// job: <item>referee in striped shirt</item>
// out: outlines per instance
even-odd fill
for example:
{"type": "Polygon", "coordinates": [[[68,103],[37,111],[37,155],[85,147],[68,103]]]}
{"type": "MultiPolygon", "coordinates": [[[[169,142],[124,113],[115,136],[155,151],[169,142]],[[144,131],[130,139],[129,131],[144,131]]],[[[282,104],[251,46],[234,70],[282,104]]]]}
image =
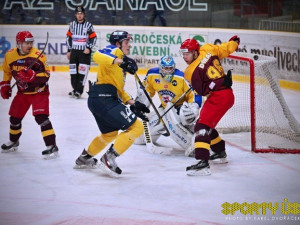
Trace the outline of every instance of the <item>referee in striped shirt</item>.
{"type": "Polygon", "coordinates": [[[68,50],[67,57],[69,60],[69,69],[71,77],[71,83],[73,90],[69,94],[70,97],[80,98],[82,94],[89,70],[91,59],[91,51],[96,42],[97,38],[96,34],[93,27],[91,23],[85,20],[85,9],[81,6],[77,6],[75,12],[76,20],[70,23],[69,29],[67,33],[67,41],[68,50]]]}

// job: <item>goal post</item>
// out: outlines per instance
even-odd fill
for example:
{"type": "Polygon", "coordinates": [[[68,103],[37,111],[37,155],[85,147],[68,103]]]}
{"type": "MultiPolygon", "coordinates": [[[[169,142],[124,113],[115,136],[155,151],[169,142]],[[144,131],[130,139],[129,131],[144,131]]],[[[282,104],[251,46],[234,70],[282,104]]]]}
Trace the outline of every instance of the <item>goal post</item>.
{"type": "Polygon", "coordinates": [[[250,132],[251,146],[251,150],[254,152],[266,153],[270,152],[277,153],[300,153],[300,125],[291,112],[284,98],[279,85],[279,75],[280,71],[277,68],[277,60],[273,57],[264,56],[244,53],[237,53],[222,60],[222,64],[225,71],[233,68],[233,89],[235,96],[235,104],[225,115],[221,120],[217,127],[219,133],[229,133],[250,132]]]}

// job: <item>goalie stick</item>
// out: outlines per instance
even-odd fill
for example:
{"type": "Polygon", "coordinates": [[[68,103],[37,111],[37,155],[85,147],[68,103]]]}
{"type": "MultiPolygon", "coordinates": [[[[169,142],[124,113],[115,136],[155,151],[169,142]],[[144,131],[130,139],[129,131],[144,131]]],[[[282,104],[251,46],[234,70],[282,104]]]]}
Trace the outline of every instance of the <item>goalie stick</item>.
{"type": "MultiPolygon", "coordinates": [[[[45,50],[48,43],[49,35],[48,31],[47,33],[47,37],[46,40],[45,45],[42,51],[34,61],[30,64],[28,68],[25,69],[25,73],[32,68],[32,67],[43,54],[45,50]]],[[[11,87],[9,91],[11,91],[14,87],[16,85],[20,82],[20,79],[18,79],[11,87]]]]}
{"type": "Polygon", "coordinates": [[[142,89],[144,93],[149,101],[151,105],[159,119],[158,123],[161,122],[164,127],[165,131],[166,129],[166,134],[165,132],[164,136],[170,136],[170,133],[165,123],[160,115],[151,98],[145,89],[145,88],[138,76],[136,72],[134,75],[136,80],[138,81],[138,83],[142,89]]]}
{"type": "Polygon", "coordinates": [[[173,149],[173,148],[157,146],[152,142],[152,140],[149,128],[148,122],[144,121],[143,120],[144,132],[145,139],[146,145],[146,150],[151,153],[166,155],[170,155],[170,154],[173,149]]]}
{"type": "MultiPolygon", "coordinates": [[[[192,88],[191,86],[187,91],[182,94],[175,102],[176,103],[172,103],[174,104],[166,110],[161,116],[162,117],[166,115],[173,107],[175,107],[176,104],[189,92],[192,88]]],[[[159,120],[155,125],[155,126],[159,124],[159,120]]]]}

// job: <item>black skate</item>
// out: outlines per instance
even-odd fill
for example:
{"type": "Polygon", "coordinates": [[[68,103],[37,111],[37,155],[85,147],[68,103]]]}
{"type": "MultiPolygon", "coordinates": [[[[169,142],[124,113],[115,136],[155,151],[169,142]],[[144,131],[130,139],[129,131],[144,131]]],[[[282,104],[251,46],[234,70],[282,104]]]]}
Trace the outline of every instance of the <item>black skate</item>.
{"type": "Polygon", "coordinates": [[[75,95],[74,91],[75,90],[72,91],[68,93],[69,97],[74,97],[74,93],[75,95]]]}
{"type": "Polygon", "coordinates": [[[47,149],[43,151],[42,152],[43,157],[44,155],[44,159],[48,160],[49,159],[53,159],[59,157],[58,151],[59,151],[58,147],[55,145],[49,145],[51,146],[47,146],[47,149]]]}
{"type": "Polygon", "coordinates": [[[87,153],[88,152],[84,149],[81,155],[76,159],[75,163],[76,165],[72,168],[77,169],[92,169],[96,168],[98,160],[87,153]]]}
{"type": "Polygon", "coordinates": [[[228,163],[226,151],[225,153],[225,149],[224,151],[218,153],[214,153],[211,155],[209,160],[213,162],[214,163],[219,164],[223,164],[228,163]]]}
{"type": "Polygon", "coordinates": [[[122,171],[117,165],[115,161],[115,159],[118,155],[119,156],[117,152],[113,149],[113,144],[109,149],[101,158],[99,162],[100,169],[109,175],[114,177],[118,177],[122,172],[122,171]]]}
{"type": "Polygon", "coordinates": [[[210,169],[210,168],[209,164],[207,160],[200,160],[197,164],[190,166],[186,168],[187,175],[194,176],[200,175],[204,176],[205,175],[209,175],[211,174],[210,169]]]}
{"type": "Polygon", "coordinates": [[[75,98],[77,99],[81,98],[81,94],[79,92],[75,92],[74,95],[75,98]]]}
{"type": "Polygon", "coordinates": [[[1,149],[2,149],[2,153],[4,153],[13,152],[18,150],[19,142],[20,141],[15,142],[9,141],[8,143],[2,144],[1,149]]]}

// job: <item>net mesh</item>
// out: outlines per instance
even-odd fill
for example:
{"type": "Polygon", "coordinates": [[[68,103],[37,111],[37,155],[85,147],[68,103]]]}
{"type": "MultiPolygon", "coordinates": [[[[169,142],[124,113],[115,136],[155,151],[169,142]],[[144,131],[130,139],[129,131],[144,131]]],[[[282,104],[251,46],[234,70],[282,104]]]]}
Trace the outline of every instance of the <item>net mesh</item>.
{"type": "MultiPolygon", "coordinates": [[[[275,58],[266,56],[259,56],[257,60],[254,60],[254,72],[255,76],[254,80],[255,84],[254,88],[255,108],[254,106],[255,118],[255,135],[256,149],[300,149],[300,125],[291,112],[285,101],[280,88],[278,76],[280,72],[277,68],[277,61],[275,58]]],[[[222,133],[251,132],[250,79],[250,62],[239,59],[229,58],[223,59],[222,64],[225,71],[233,68],[233,88],[235,96],[235,104],[225,115],[219,123],[217,129],[222,133]]],[[[254,55],[245,53],[238,53],[237,56],[253,59],[254,55]]]]}

